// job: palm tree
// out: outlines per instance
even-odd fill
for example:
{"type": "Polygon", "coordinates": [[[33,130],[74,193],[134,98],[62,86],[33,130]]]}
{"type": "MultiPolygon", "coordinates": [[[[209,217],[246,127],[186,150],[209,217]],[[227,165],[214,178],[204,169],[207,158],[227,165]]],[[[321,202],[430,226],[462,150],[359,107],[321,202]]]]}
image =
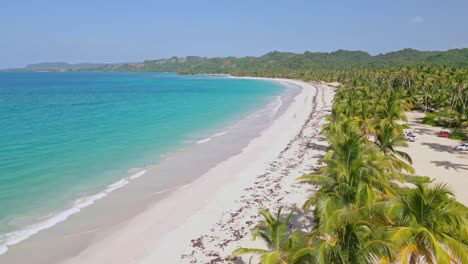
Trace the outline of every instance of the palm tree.
{"type": "Polygon", "coordinates": [[[391,211],[392,219],[394,219],[394,223],[392,227],[391,238],[398,250],[398,261],[401,263],[419,263],[419,261],[423,261],[427,263],[468,263],[468,224],[467,220],[468,212],[466,208],[452,200],[453,195],[448,189],[445,184],[435,184],[432,188],[426,183],[417,180],[414,188],[404,188],[402,192],[396,199],[391,211]]]}
{"type": "Polygon", "coordinates": [[[293,253],[293,264],[296,259],[308,259],[310,263],[335,263],[339,264],[352,263],[388,263],[394,259],[394,252],[392,244],[387,235],[386,229],[384,224],[387,220],[380,211],[382,207],[380,202],[361,205],[352,204],[333,211],[330,216],[325,219],[321,219],[321,223],[310,233],[308,246],[300,249],[293,253]]]}
{"type": "Polygon", "coordinates": [[[411,174],[414,174],[414,168],[410,165],[412,161],[411,157],[407,153],[397,149],[397,147],[406,147],[407,145],[406,140],[402,133],[395,134],[393,128],[389,124],[385,124],[380,130],[376,137],[375,143],[383,154],[387,157],[391,167],[392,167],[393,171],[400,172],[403,170],[411,174]]]}
{"type": "Polygon", "coordinates": [[[343,122],[341,126],[336,128],[336,133],[329,137],[330,147],[323,160],[327,164],[318,170],[318,173],[305,175],[297,179],[301,182],[308,183],[320,187],[320,190],[313,196],[305,202],[304,207],[307,211],[312,205],[316,205],[319,211],[324,210],[329,202],[333,204],[340,203],[344,205],[356,202],[359,197],[357,196],[360,184],[364,184],[377,193],[392,193],[392,189],[388,182],[393,178],[392,174],[384,173],[384,168],[390,169],[382,154],[374,144],[370,144],[366,138],[360,132],[356,125],[351,122],[343,122]]]}
{"type": "Polygon", "coordinates": [[[330,145],[322,161],[324,165],[314,173],[300,177],[298,181],[321,187],[303,204],[306,211],[312,207],[316,224],[308,235],[308,239],[299,231],[290,232],[287,227],[291,213],[284,220],[280,219],[281,208],[275,218],[266,210],[260,211],[265,220],[254,232],[254,237],[259,235],[268,245],[268,249],[242,248],[235,251],[232,256],[251,253],[260,255],[262,263],[416,263],[423,261],[429,263],[468,263],[468,209],[456,202],[444,185],[430,186],[419,177],[406,177],[406,173],[414,174],[409,155],[398,148],[406,145],[403,133],[407,119],[404,111],[416,107],[438,110],[437,115],[449,111],[458,124],[466,121],[468,114],[468,90],[466,86],[467,69],[451,67],[410,66],[401,68],[387,68],[381,69],[357,68],[342,70],[310,69],[304,70],[272,70],[268,74],[313,80],[338,81],[343,85],[336,89],[332,111],[322,131],[330,145]],[[411,182],[415,179],[415,189],[400,187],[391,182],[395,179],[411,182]]]}
{"type": "Polygon", "coordinates": [[[401,95],[392,91],[390,95],[382,99],[376,113],[376,125],[378,132],[386,126],[393,129],[393,135],[401,134],[403,131],[404,125],[400,124],[401,121],[407,122],[408,120],[406,115],[404,112],[404,108],[405,101],[401,97],[401,95]]]}
{"type": "Polygon", "coordinates": [[[267,210],[262,209],[260,212],[264,219],[257,228],[254,229],[252,234],[254,241],[259,235],[267,244],[269,249],[249,248],[240,248],[234,251],[230,256],[233,257],[244,254],[253,254],[260,255],[261,263],[266,264],[291,263],[290,260],[294,251],[304,246],[305,244],[305,239],[301,231],[296,230],[291,233],[288,226],[291,218],[294,212],[294,209],[288,214],[284,220],[281,220],[281,216],[282,208],[280,207],[277,212],[276,217],[274,216],[267,210]]]}

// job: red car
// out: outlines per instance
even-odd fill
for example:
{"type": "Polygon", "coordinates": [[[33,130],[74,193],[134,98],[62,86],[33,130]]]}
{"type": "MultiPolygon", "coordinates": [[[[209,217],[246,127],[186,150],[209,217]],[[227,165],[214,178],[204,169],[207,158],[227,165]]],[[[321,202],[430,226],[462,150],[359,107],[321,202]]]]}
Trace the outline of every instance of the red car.
{"type": "Polygon", "coordinates": [[[438,137],[448,137],[449,136],[449,132],[445,131],[440,131],[438,135],[438,137]]]}

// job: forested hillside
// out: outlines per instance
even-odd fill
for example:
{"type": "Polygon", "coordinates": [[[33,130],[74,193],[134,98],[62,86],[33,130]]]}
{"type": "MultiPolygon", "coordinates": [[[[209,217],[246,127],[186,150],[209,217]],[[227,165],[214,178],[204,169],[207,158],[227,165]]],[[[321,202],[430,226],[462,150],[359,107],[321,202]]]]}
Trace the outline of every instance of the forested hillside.
{"type": "Polygon", "coordinates": [[[358,67],[372,67],[376,68],[421,65],[425,64],[436,65],[446,65],[464,67],[468,67],[468,48],[463,49],[456,49],[445,51],[420,51],[412,49],[405,49],[400,51],[387,53],[374,56],[362,51],[351,51],[339,50],[335,52],[328,53],[318,52],[306,52],[302,54],[275,51],[266,54],[260,57],[247,57],[237,58],[233,57],[207,58],[192,56],[180,58],[178,57],[173,57],[169,59],[153,60],[148,60],[141,63],[131,63],[115,65],[108,65],[95,69],[106,71],[131,71],[154,72],[176,72],[186,74],[209,73],[221,73],[239,75],[239,74],[260,75],[267,75],[274,72],[278,74],[282,72],[301,71],[312,69],[348,69],[358,67]]]}

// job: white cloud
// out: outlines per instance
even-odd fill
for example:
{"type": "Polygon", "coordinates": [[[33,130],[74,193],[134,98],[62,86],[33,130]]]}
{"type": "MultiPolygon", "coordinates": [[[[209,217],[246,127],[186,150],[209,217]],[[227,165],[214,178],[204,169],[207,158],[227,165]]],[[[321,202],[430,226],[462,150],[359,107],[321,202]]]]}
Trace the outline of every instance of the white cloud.
{"type": "Polygon", "coordinates": [[[412,17],[409,21],[410,23],[419,24],[423,23],[424,22],[424,18],[421,16],[414,16],[416,17],[412,17]]]}

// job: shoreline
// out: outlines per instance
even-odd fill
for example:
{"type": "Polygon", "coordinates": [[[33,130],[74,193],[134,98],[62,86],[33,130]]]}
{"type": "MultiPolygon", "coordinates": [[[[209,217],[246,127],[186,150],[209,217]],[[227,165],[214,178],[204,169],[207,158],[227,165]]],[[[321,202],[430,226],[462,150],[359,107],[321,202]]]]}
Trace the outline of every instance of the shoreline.
{"type": "MultiPolygon", "coordinates": [[[[185,263],[180,258],[186,249],[190,248],[190,240],[209,228],[227,208],[231,208],[242,195],[246,188],[255,184],[256,179],[255,175],[263,175],[271,163],[275,161],[280,154],[289,149],[292,155],[303,156],[297,149],[291,148],[292,142],[303,143],[296,140],[303,132],[308,120],[323,120],[324,115],[319,118],[315,116],[315,108],[318,103],[313,101],[317,96],[319,90],[308,84],[296,81],[286,80],[281,81],[300,85],[302,90],[278,118],[256,138],[252,140],[242,152],[218,164],[193,182],[171,193],[167,197],[133,218],[124,225],[118,227],[101,239],[94,242],[78,255],[64,262],[68,264],[79,263],[156,263],[185,263]]],[[[318,134],[320,126],[316,126],[314,131],[318,134]]],[[[204,259],[200,258],[198,263],[204,263],[204,259]]],[[[294,180],[298,174],[288,180],[294,180]]],[[[257,207],[251,211],[257,213],[257,207]]],[[[331,102],[332,96],[327,99],[331,102]]]]}
{"type": "MultiPolygon", "coordinates": [[[[192,239],[209,230],[214,223],[222,216],[225,209],[235,208],[237,200],[241,198],[249,187],[257,185],[257,175],[264,175],[283,153],[287,152],[287,161],[294,156],[300,160],[301,165],[310,165],[311,161],[304,158],[298,147],[311,148],[303,144],[309,140],[311,135],[317,136],[320,128],[319,123],[324,120],[325,113],[322,106],[320,115],[316,115],[317,104],[325,104],[317,100],[323,97],[317,96],[320,90],[309,84],[290,80],[279,80],[299,85],[303,88],[288,107],[270,126],[263,131],[260,136],[252,140],[242,152],[220,163],[190,184],[173,192],[166,198],[132,219],[127,223],[105,237],[89,246],[77,256],[64,262],[68,264],[83,263],[180,263],[189,262],[187,257],[181,260],[181,255],[194,244],[192,239]],[[306,127],[311,121],[318,121],[315,127],[306,127]]],[[[324,140],[312,140],[319,149],[312,154],[317,162],[324,149],[324,140]]],[[[308,195],[302,187],[301,199],[293,199],[302,203],[304,195],[308,195]]],[[[197,263],[205,263],[206,259],[202,257],[196,257],[197,263]]],[[[294,175],[285,179],[291,182],[301,174],[294,175]]],[[[253,206],[251,212],[257,214],[258,208],[253,206]]],[[[330,89],[330,94],[327,99],[330,105],[332,97],[330,89]]],[[[248,235],[244,237],[249,239],[248,235]]]]}
{"type": "MultiPolygon", "coordinates": [[[[258,213],[259,209],[268,209],[273,213],[280,207],[285,207],[286,211],[296,208],[301,208],[304,202],[315,190],[309,186],[297,183],[296,178],[305,174],[310,173],[319,165],[328,144],[320,132],[326,116],[331,113],[331,106],[334,94],[333,89],[327,85],[303,83],[303,89],[312,88],[316,90],[312,98],[305,98],[304,103],[309,104],[304,116],[299,117],[296,124],[300,124],[295,134],[278,154],[257,172],[250,172],[244,179],[240,178],[222,193],[231,191],[232,196],[222,201],[229,205],[223,210],[219,210],[217,215],[213,212],[218,204],[215,200],[191,220],[191,224],[208,218],[207,214],[211,216],[211,224],[200,228],[197,236],[192,236],[189,246],[173,251],[172,258],[169,253],[171,248],[167,246],[162,247],[151,256],[146,258],[142,263],[154,263],[161,260],[165,263],[225,263],[229,255],[236,249],[240,247],[246,247],[265,248],[264,242],[260,240],[252,241],[250,230],[258,224],[262,219],[258,213]],[[174,258],[181,249],[183,253],[175,262],[174,258]]],[[[298,215],[291,224],[300,228],[306,228],[313,224],[313,219],[304,215],[298,215]]],[[[257,258],[252,259],[244,257],[237,257],[235,263],[256,263],[257,258]]],[[[181,229],[178,233],[173,233],[173,241],[169,239],[163,242],[176,243],[174,238],[182,236],[185,230],[181,229]]],[[[186,229],[192,228],[189,224],[186,229]]],[[[276,143],[281,146],[283,142],[276,143]]]]}
{"type": "MultiPolygon", "coordinates": [[[[155,171],[155,167],[169,159],[179,156],[179,152],[183,152],[187,149],[195,148],[196,143],[203,144],[199,149],[203,149],[215,143],[207,141],[212,140],[218,142],[227,141],[223,138],[233,138],[237,136],[227,135],[218,132],[239,122],[260,109],[268,111],[276,96],[280,102],[289,96],[286,91],[295,90],[289,87],[285,87],[276,83],[272,84],[265,82],[257,85],[263,86],[263,89],[270,89],[263,93],[266,97],[255,97],[260,99],[253,100],[254,103],[238,105],[237,100],[230,100],[235,102],[234,106],[241,106],[236,109],[231,108],[236,114],[225,115],[226,118],[216,118],[216,115],[206,113],[205,118],[199,118],[197,124],[193,124],[188,122],[184,122],[179,126],[173,128],[175,131],[181,128],[185,131],[184,136],[179,137],[179,141],[169,147],[163,144],[162,149],[158,144],[158,139],[154,137],[154,133],[130,133],[125,135],[128,137],[134,137],[136,143],[142,138],[155,138],[156,140],[147,140],[149,148],[140,147],[141,152],[135,152],[133,151],[143,144],[128,144],[121,147],[119,142],[106,135],[103,137],[111,144],[105,144],[113,149],[119,149],[119,151],[114,151],[100,152],[99,157],[103,157],[105,161],[113,162],[114,164],[101,163],[99,159],[92,159],[103,168],[108,165],[113,168],[107,169],[101,173],[92,173],[86,168],[93,168],[87,163],[81,163],[81,160],[75,157],[70,164],[72,169],[77,168],[77,176],[94,180],[87,181],[69,181],[63,180],[63,187],[47,190],[52,186],[53,180],[49,182],[46,177],[40,182],[44,188],[44,194],[53,193],[69,193],[71,195],[55,196],[49,196],[38,203],[33,208],[38,210],[30,210],[31,213],[25,212],[10,215],[7,209],[2,216],[2,220],[5,224],[2,228],[0,239],[0,261],[7,252],[30,239],[69,220],[67,219],[78,217],[86,211],[89,206],[101,200],[108,200],[103,198],[110,195],[114,197],[116,190],[126,187],[129,182],[133,182],[145,174],[143,178],[157,176],[159,175],[148,175],[150,171],[155,171]],[[115,157],[120,157],[117,155],[111,156],[118,152],[125,153],[130,153],[125,160],[120,159],[123,165],[115,164],[115,157]],[[214,121],[206,117],[215,117],[214,121]],[[206,138],[210,139],[202,141],[198,139],[206,138]],[[96,184],[90,184],[94,181],[96,177],[96,184]],[[133,148],[129,145],[137,145],[133,148]],[[192,125],[184,125],[188,123],[192,125]]],[[[153,186],[152,192],[157,191],[157,195],[162,194],[167,191],[171,191],[181,185],[185,184],[199,175],[192,175],[192,178],[183,178],[180,182],[176,180],[171,181],[163,180],[161,186],[153,186]]],[[[227,78],[215,78],[223,81],[218,84],[226,83],[226,85],[238,83],[240,90],[244,90],[252,85],[255,85],[253,81],[232,81],[227,78]]],[[[226,158],[230,155],[229,150],[222,150],[220,153],[220,158],[226,158]]],[[[45,168],[55,168],[55,165],[41,164],[45,168]]],[[[240,145],[238,149],[230,148],[231,152],[236,152],[242,150],[240,145]]],[[[133,130],[131,124],[135,124],[130,121],[125,127],[133,130]]],[[[190,112],[180,116],[189,117],[190,122],[191,117],[190,112]]],[[[247,134],[244,138],[248,139],[253,135],[247,134]]],[[[60,174],[67,173],[67,170],[57,172],[60,174]]],[[[134,140],[124,140],[124,144],[134,140]]],[[[153,182],[161,180],[154,177],[153,182]]],[[[46,149],[48,145],[40,145],[46,149]]],[[[87,153],[85,153],[82,157],[88,157],[87,153]]],[[[158,120],[156,115],[155,123],[157,124],[158,120]]],[[[153,131],[151,130],[140,130],[138,131],[153,131]]],[[[278,110],[275,106],[274,113],[278,110]]],[[[144,206],[137,205],[140,209],[144,206]]],[[[241,137],[244,135],[239,135],[236,137],[241,137]]],[[[14,176],[16,172],[11,172],[14,176]]],[[[204,150],[202,154],[206,154],[204,150]]],[[[268,121],[267,118],[262,118],[268,121]]],[[[12,200],[14,205],[15,200],[12,200]]],[[[242,139],[239,141],[246,141],[242,139]]],[[[31,184],[28,186],[35,186],[31,184]]]]}
{"type": "MultiPolygon", "coordinates": [[[[133,216],[140,214],[142,211],[147,210],[147,206],[157,203],[178,189],[183,189],[190,185],[192,180],[189,179],[174,187],[155,192],[153,191],[152,197],[135,198],[139,206],[138,210],[134,208],[129,209],[129,203],[121,199],[131,194],[127,189],[132,189],[137,190],[143,186],[138,187],[139,182],[150,181],[148,180],[140,180],[140,176],[144,170],[145,174],[143,178],[147,178],[155,166],[151,166],[138,169],[132,169],[127,177],[117,182],[120,183],[125,179],[132,180],[132,185],[118,184],[111,184],[110,188],[113,189],[117,187],[130,186],[122,188],[117,192],[113,193],[111,198],[102,200],[90,207],[86,207],[86,211],[72,216],[68,219],[60,224],[36,234],[30,238],[10,248],[8,252],[0,257],[0,260],[4,260],[8,262],[22,263],[31,262],[26,260],[34,259],[36,263],[60,263],[64,259],[74,255],[84,249],[88,248],[88,244],[92,244],[104,238],[118,230],[127,224],[133,216]],[[100,217],[108,210],[120,206],[131,217],[125,218],[126,220],[118,222],[106,216],[100,217]],[[60,252],[51,252],[44,256],[43,251],[51,248],[58,248],[60,252]],[[91,225],[94,219],[92,216],[105,220],[97,219],[101,225],[91,225]],[[87,228],[77,228],[76,226],[82,226],[87,228]],[[108,223],[113,224],[108,227],[108,223]],[[77,229],[81,233],[76,233],[77,229]],[[102,231],[97,229],[106,229],[102,231]]],[[[288,99],[287,91],[293,91],[298,88],[287,87],[281,95],[284,105],[274,106],[274,120],[278,119],[294,98],[288,99]]],[[[229,140],[230,134],[226,135],[218,133],[209,136],[219,141],[218,137],[224,140],[229,140]]],[[[213,143],[209,142],[194,145],[201,145],[198,147],[208,148],[213,143]]],[[[242,119],[246,119],[250,114],[254,114],[259,110],[267,109],[267,106],[262,106],[242,119]]],[[[245,135],[246,144],[252,140],[251,135],[245,135]]],[[[121,214],[125,214],[120,212],[115,214],[121,217],[121,214]]],[[[234,154],[238,154],[237,150],[234,154]]]]}

